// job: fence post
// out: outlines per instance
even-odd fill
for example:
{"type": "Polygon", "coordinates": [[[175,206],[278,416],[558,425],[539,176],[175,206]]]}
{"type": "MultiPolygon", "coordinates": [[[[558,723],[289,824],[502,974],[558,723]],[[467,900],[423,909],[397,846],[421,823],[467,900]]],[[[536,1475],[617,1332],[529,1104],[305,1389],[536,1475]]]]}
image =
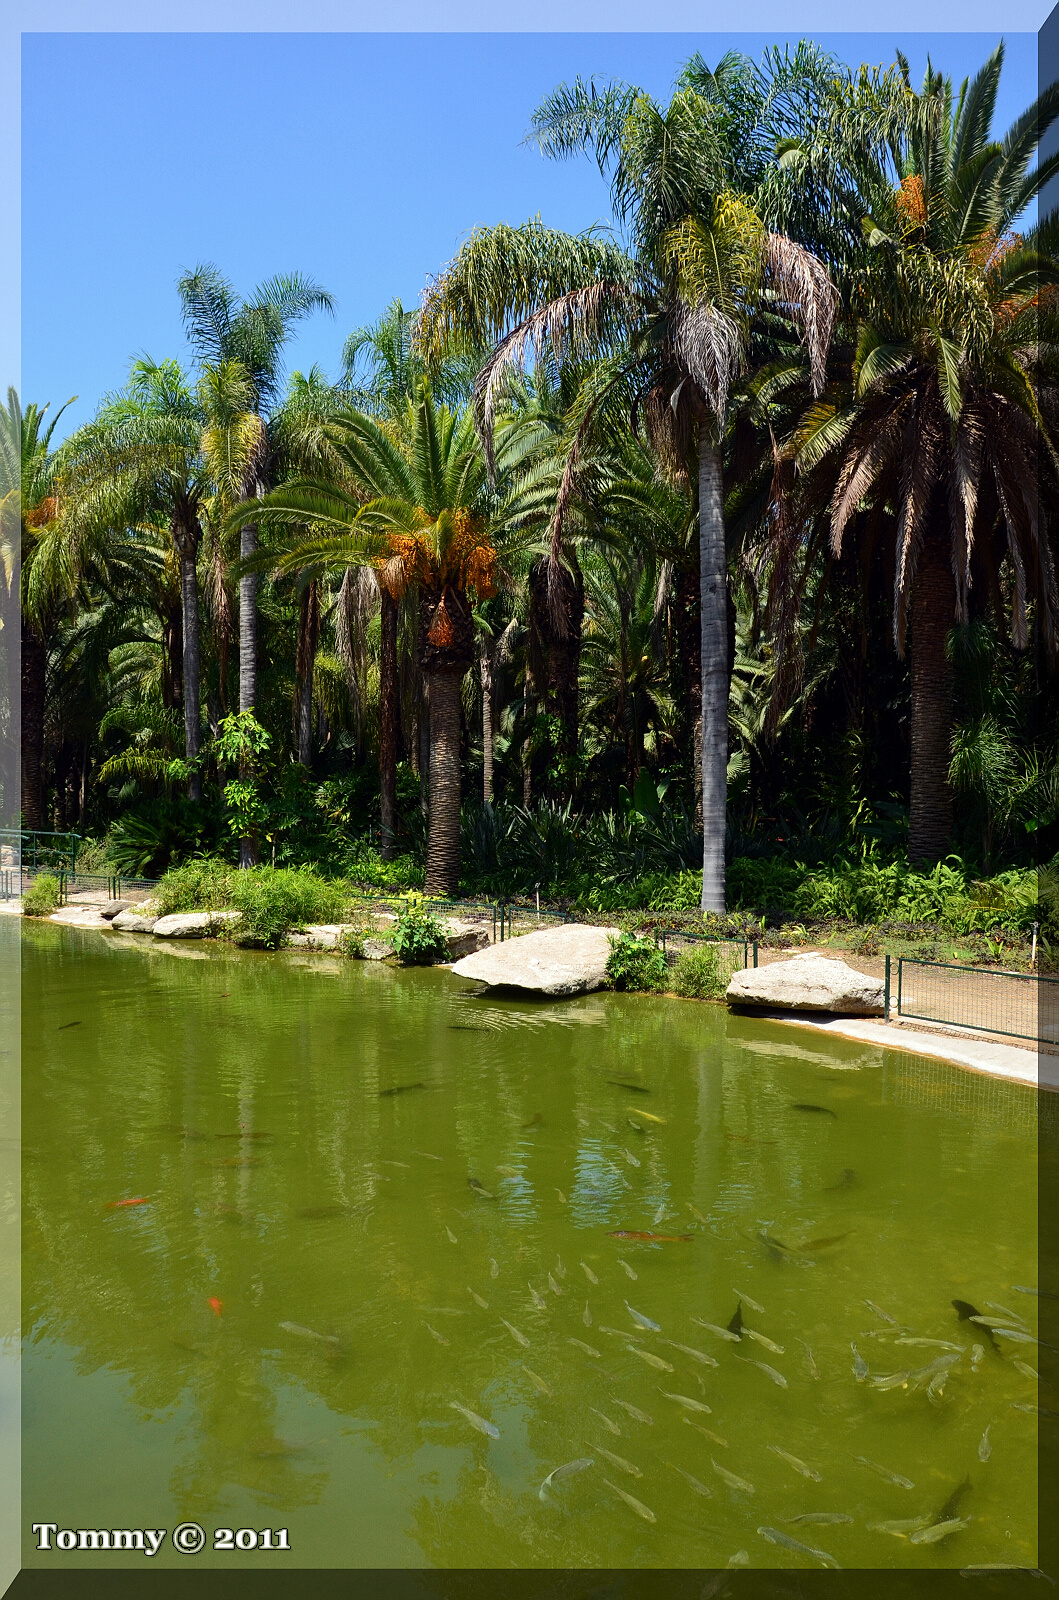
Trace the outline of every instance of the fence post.
{"type": "Polygon", "coordinates": [[[758,966],[758,940],[753,940],[753,966],[756,970],[758,966]]]}
{"type": "Polygon", "coordinates": [[[891,970],[891,959],[888,952],[885,957],[884,1003],[884,1021],[889,1021],[890,1013],[890,992],[891,970]]]}
{"type": "Polygon", "coordinates": [[[899,956],[898,961],[897,1011],[897,1015],[899,1019],[901,1015],[902,991],[903,965],[903,958],[899,956]]]}

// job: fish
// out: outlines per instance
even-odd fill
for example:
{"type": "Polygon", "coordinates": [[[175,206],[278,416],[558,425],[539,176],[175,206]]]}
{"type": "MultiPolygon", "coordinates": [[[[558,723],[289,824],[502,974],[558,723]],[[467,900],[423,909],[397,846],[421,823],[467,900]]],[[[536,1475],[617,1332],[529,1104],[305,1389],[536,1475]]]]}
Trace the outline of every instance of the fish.
{"type": "Polygon", "coordinates": [[[643,1476],[641,1469],[624,1458],[611,1452],[602,1446],[592,1445],[597,1451],[614,1465],[631,1476],[639,1478],[643,1476]]]}
{"type": "Polygon", "coordinates": [[[890,1374],[872,1376],[869,1380],[871,1387],[880,1391],[887,1391],[899,1387],[907,1387],[912,1375],[911,1370],[907,1369],[890,1374]]]}
{"type": "Polygon", "coordinates": [[[539,1392],[549,1397],[553,1396],[553,1391],[544,1379],[527,1367],[524,1363],[520,1363],[522,1369],[529,1377],[539,1392]]]}
{"type": "Polygon", "coordinates": [[[554,1295],[559,1296],[563,1293],[562,1289],[551,1273],[547,1274],[549,1288],[554,1295]]]}
{"type": "Polygon", "coordinates": [[[457,1402],[449,1402],[450,1408],[455,1410],[462,1414],[469,1423],[480,1432],[489,1437],[495,1439],[500,1438],[500,1430],[495,1425],[468,1408],[457,1402]]]}
{"type": "Polygon", "coordinates": [[[340,1205],[323,1205],[311,1207],[302,1208],[296,1213],[301,1219],[316,1220],[331,1218],[347,1214],[348,1207],[340,1205]]]}
{"type": "Polygon", "coordinates": [[[114,1209],[132,1207],[150,1203],[150,1197],[146,1197],[141,1196],[121,1199],[106,1203],[105,1209],[114,1209]]]}
{"type": "Polygon", "coordinates": [[[621,1258],[617,1258],[619,1263],[622,1267],[628,1277],[633,1281],[638,1281],[638,1275],[628,1262],[621,1258]]]}
{"type": "Polygon", "coordinates": [[[870,1300],[865,1299],[863,1302],[871,1311],[887,1323],[898,1327],[897,1319],[870,1300]]]}
{"type": "Polygon", "coordinates": [[[826,1552],[806,1545],[772,1527],[764,1526],[758,1528],[757,1533],[771,1543],[798,1552],[820,1562],[826,1567],[840,1570],[839,1563],[826,1552]]]}
{"type": "Polygon", "coordinates": [[[526,1348],[530,1347],[530,1341],[524,1334],[505,1319],[501,1318],[501,1321],[508,1330],[519,1345],[526,1348]]]}
{"type": "Polygon", "coordinates": [[[1010,1403],[1012,1408],[1028,1413],[1053,1419],[1059,1418],[1059,1412],[1045,1408],[1032,1403],[1015,1401],[1010,1403]]]}
{"type": "Polygon", "coordinates": [[[775,1444],[769,1444],[767,1448],[786,1462],[805,1478],[815,1482],[823,1481],[820,1473],[814,1468],[775,1444]]]}
{"type": "Polygon", "coordinates": [[[609,1230],[607,1236],[619,1239],[660,1243],[671,1242],[692,1242],[694,1236],[689,1234],[674,1235],[662,1234],[648,1231],[620,1230],[609,1230]]]}
{"type": "Polygon", "coordinates": [[[724,1448],[729,1448],[728,1441],[724,1439],[711,1430],[697,1423],[693,1422],[689,1415],[682,1418],[683,1423],[690,1426],[715,1443],[724,1448]]]}
{"type": "Polygon", "coordinates": [[[634,1131],[641,1135],[646,1135],[646,1130],[643,1125],[632,1117],[627,1117],[626,1120],[629,1127],[634,1131]]]}
{"type": "Polygon", "coordinates": [[[846,1524],[852,1524],[855,1519],[850,1515],[845,1513],[829,1512],[807,1512],[791,1518],[783,1519],[788,1525],[803,1524],[831,1525],[846,1524]]]}
{"type": "Polygon", "coordinates": [[[594,1464],[594,1458],[577,1458],[553,1470],[541,1483],[538,1494],[541,1501],[547,1500],[546,1491],[554,1481],[586,1470],[594,1464]]]}
{"type": "Polygon", "coordinates": [[[502,1176],[508,1178],[517,1178],[521,1176],[520,1170],[512,1166],[504,1165],[498,1165],[495,1170],[502,1176]]]}
{"type": "Polygon", "coordinates": [[[583,1324],[587,1327],[591,1327],[593,1323],[593,1319],[591,1313],[588,1301],[586,1299],[584,1310],[582,1314],[582,1318],[583,1324]]]}
{"type": "Polygon", "coordinates": [[[912,1337],[897,1337],[894,1342],[898,1345],[926,1348],[938,1348],[948,1351],[952,1351],[962,1354],[966,1348],[944,1340],[930,1338],[912,1337]]]}
{"type": "Polygon", "coordinates": [[[524,1131],[538,1126],[543,1121],[542,1113],[538,1112],[525,1124],[521,1125],[524,1131]]]}
{"type": "Polygon", "coordinates": [[[595,1286],[598,1286],[599,1280],[597,1276],[587,1264],[582,1259],[579,1263],[589,1282],[595,1286]]]}
{"type": "Polygon", "coordinates": [[[686,1205],[686,1207],[696,1220],[705,1226],[708,1226],[707,1218],[694,1206],[689,1201],[686,1205]]]}
{"type": "Polygon", "coordinates": [[[969,1473],[953,1490],[939,1510],[931,1520],[937,1524],[955,1516],[963,1499],[972,1487],[969,1473]]]}
{"type": "Polygon", "coordinates": [[[555,1274],[558,1279],[564,1280],[567,1274],[567,1270],[561,1260],[561,1256],[557,1255],[557,1259],[555,1269],[555,1274]]]}
{"type": "Polygon", "coordinates": [[[466,1031],[483,1032],[492,1031],[491,1029],[473,1025],[448,1025],[448,1031],[466,1031]]]}
{"type": "Polygon", "coordinates": [[[567,1341],[584,1352],[591,1357],[596,1358],[601,1358],[601,1352],[590,1345],[579,1339],[569,1336],[567,1341]]]}
{"type": "Polygon", "coordinates": [[[658,1390],[664,1397],[668,1398],[682,1406],[686,1410],[693,1411],[697,1413],[712,1414],[712,1408],[709,1406],[690,1397],[666,1391],[658,1390]]]}
{"type": "Polygon", "coordinates": [[[730,1556],[727,1563],[728,1568],[749,1566],[750,1562],[749,1553],[744,1549],[740,1549],[730,1556]]]}
{"type": "Polygon", "coordinates": [[[737,1303],[736,1309],[727,1327],[728,1331],[738,1337],[741,1336],[743,1324],[742,1321],[741,1304],[737,1303]]]}
{"type": "Polygon", "coordinates": [[[657,1519],[655,1513],[648,1507],[636,1498],[604,1478],[603,1482],[623,1499],[638,1516],[651,1523],[655,1523],[657,1519]]]}
{"type": "Polygon", "coordinates": [[[947,1371],[938,1374],[932,1379],[927,1388],[927,1398],[931,1403],[936,1404],[940,1402],[948,1376],[947,1371]]]}
{"type": "Polygon", "coordinates": [[[587,1408],[598,1418],[610,1432],[617,1436],[621,1437],[621,1430],[618,1424],[615,1423],[604,1414],[593,1407],[587,1408]]]}
{"type": "Polygon", "coordinates": [[[469,1186],[483,1198],[491,1200],[495,1198],[493,1193],[485,1189],[483,1185],[475,1178],[469,1177],[467,1181],[469,1186]]]}
{"type": "Polygon", "coordinates": [[[484,1310],[489,1310],[489,1303],[476,1292],[468,1286],[468,1292],[476,1303],[484,1310]]]}
{"type": "Polygon", "coordinates": [[[759,1332],[743,1325],[742,1331],[743,1335],[757,1342],[771,1351],[781,1355],[785,1353],[785,1347],[781,1346],[759,1332]]]}
{"type": "Polygon", "coordinates": [[[1040,1374],[1027,1363],[1015,1358],[1012,1363],[1016,1370],[1025,1376],[1036,1381],[1040,1381],[1040,1374]]]}
{"type": "Polygon", "coordinates": [[[992,1302],[984,1302],[992,1310],[998,1312],[1005,1317],[1017,1324],[1027,1328],[1029,1326],[1021,1316],[1007,1308],[992,1302]]]}
{"type": "Polygon", "coordinates": [[[930,1515],[923,1515],[906,1519],[896,1519],[868,1524],[867,1531],[875,1531],[885,1533],[895,1537],[905,1539],[909,1533],[923,1529],[931,1523],[930,1515]]]}
{"type": "Polygon", "coordinates": [[[663,1221],[668,1214],[668,1210],[664,1202],[659,1207],[653,1219],[653,1224],[656,1226],[663,1221]]]}
{"type": "Polygon", "coordinates": [[[542,1295],[530,1284],[527,1284],[535,1308],[539,1310],[546,1310],[548,1304],[542,1295]]]}
{"type": "Polygon", "coordinates": [[[1001,1337],[1017,1342],[1035,1344],[1048,1349],[1053,1349],[1056,1347],[1047,1344],[1034,1336],[1015,1328],[1007,1328],[994,1325],[993,1331],[1001,1337]]]}
{"type": "Polygon", "coordinates": [[[662,1332],[660,1325],[642,1313],[632,1308],[626,1299],[624,1302],[626,1309],[636,1326],[648,1331],[662,1332]]]}
{"type": "Polygon", "coordinates": [[[56,1031],[63,1031],[83,1025],[81,1020],[76,1020],[60,1026],[56,1031]]]}
{"type": "Polygon", "coordinates": [[[858,1455],[852,1458],[860,1464],[864,1465],[886,1481],[896,1486],[911,1490],[915,1488],[914,1482],[903,1476],[894,1472],[889,1469],[862,1456],[858,1455]]]}
{"type": "Polygon", "coordinates": [[[413,1083],[393,1086],[379,1092],[379,1098],[396,1096],[408,1092],[425,1089],[426,1085],[421,1080],[413,1083]]]}
{"type": "Polygon", "coordinates": [[[804,1112],[828,1115],[834,1118],[836,1114],[832,1109],[812,1103],[793,1103],[790,1108],[804,1112]]]}
{"type": "MultiPolygon", "coordinates": [[[[954,1299],[951,1303],[957,1313],[959,1320],[972,1320],[981,1325],[980,1321],[982,1314],[970,1303],[960,1299],[954,1299]]],[[[988,1326],[988,1320],[985,1325],[987,1336],[994,1350],[998,1352],[999,1350],[992,1328],[988,1326]]]]}
{"type": "Polygon", "coordinates": [[[933,1544],[968,1526],[968,1519],[960,1518],[950,1518],[927,1527],[911,1534],[908,1543],[919,1545],[933,1544]]]}
{"type": "Polygon", "coordinates": [[[639,1168],[641,1164],[640,1160],[631,1152],[627,1148],[623,1147],[623,1154],[628,1164],[634,1167],[639,1168]]]}
{"type": "Polygon", "coordinates": [[[729,1471],[718,1464],[711,1455],[711,1465],[720,1478],[732,1488],[750,1494],[756,1493],[755,1487],[746,1480],[729,1471]]]}
{"type": "MultiPolygon", "coordinates": [[[[379,1164],[386,1164],[408,1169],[410,1164],[395,1160],[382,1160],[379,1164]]],[[[217,1136],[221,1138],[225,1136],[217,1136]]]]}
{"type": "Polygon", "coordinates": [[[628,1083],[617,1080],[607,1080],[609,1084],[626,1089],[628,1091],[646,1095],[652,1092],[647,1088],[638,1084],[628,1083]]]}
{"type": "Polygon", "coordinates": [[[766,1363],[750,1358],[741,1357],[737,1355],[736,1359],[755,1365],[775,1383],[782,1388],[788,1388],[788,1381],[785,1376],[776,1369],[766,1363]]]}
{"type": "Polygon", "coordinates": [[[647,1351],[628,1343],[626,1349],[640,1357],[644,1361],[660,1370],[671,1372],[675,1370],[673,1366],[662,1358],[657,1356],[652,1352],[647,1351]]]}
{"type": "Polygon", "coordinates": [[[621,1330],[600,1324],[597,1329],[600,1333],[626,1340],[630,1340],[639,1341],[639,1336],[628,1332],[628,1330],[621,1330]]]}
{"type": "Polygon", "coordinates": [[[659,1115],[653,1114],[638,1107],[630,1108],[636,1117],[661,1125],[665,1125],[667,1119],[659,1115]]]}
{"type": "Polygon", "coordinates": [[[713,1498],[712,1491],[699,1480],[679,1466],[674,1463],[668,1461],[664,1463],[678,1472],[696,1492],[706,1498],[713,1498]]]}
{"type": "Polygon", "coordinates": [[[495,1280],[499,1277],[500,1270],[499,1265],[495,1259],[496,1258],[490,1258],[490,1277],[495,1280]]]}
{"type": "Polygon", "coordinates": [[[707,1354],[696,1349],[670,1340],[662,1340],[660,1342],[681,1352],[701,1364],[716,1368],[718,1363],[715,1359],[707,1354]]]}
{"type": "Polygon", "coordinates": [[[733,1333],[726,1329],[695,1317],[690,1317],[693,1322],[723,1339],[730,1342],[739,1342],[740,1335],[733,1333]]]}
{"type": "Polygon", "coordinates": [[[445,1346],[449,1346],[450,1342],[446,1337],[436,1330],[429,1323],[424,1323],[425,1326],[437,1342],[445,1346]]]}
{"type": "Polygon", "coordinates": [[[1028,1286],[1016,1285],[1011,1285],[1011,1288],[1017,1292],[1044,1298],[1059,1299],[1059,1293],[1054,1292],[1028,1286]]]}
{"type": "Polygon", "coordinates": [[[844,1168],[836,1183],[826,1187],[823,1192],[834,1192],[842,1190],[851,1186],[856,1183],[857,1179],[855,1170],[851,1168],[844,1168]]]}
{"type": "Polygon", "coordinates": [[[799,1338],[798,1342],[802,1344],[805,1351],[811,1379],[817,1380],[821,1377],[811,1349],[806,1342],[799,1338]]]}
{"type": "Polygon", "coordinates": [[[443,1161],[444,1158],[435,1154],[427,1152],[423,1152],[418,1150],[413,1150],[411,1153],[415,1154],[424,1158],[436,1161],[443,1161]]]}
{"type": "Polygon", "coordinates": [[[223,1303],[218,1297],[210,1297],[207,1302],[211,1310],[217,1317],[221,1317],[223,1313],[223,1303]]]}
{"type": "Polygon", "coordinates": [[[808,1253],[813,1251],[832,1247],[851,1235],[856,1230],[847,1230],[840,1234],[811,1240],[798,1247],[801,1253],[808,1253]]]}
{"type": "Polygon", "coordinates": [[[628,1401],[612,1396],[612,1402],[623,1408],[631,1417],[640,1422],[649,1425],[653,1425],[653,1418],[628,1401]]]}
{"type": "Polygon", "coordinates": [[[565,1205],[568,1203],[565,1194],[559,1189],[557,1187],[555,1191],[561,1204],[565,1205]]]}
{"type": "Polygon", "coordinates": [[[989,1437],[990,1426],[987,1426],[979,1442],[977,1452],[979,1460],[984,1463],[989,1460],[992,1450],[992,1446],[989,1437]]]}
{"type": "Polygon", "coordinates": [[[971,1368],[972,1372],[977,1371],[979,1365],[984,1356],[985,1351],[984,1346],[975,1342],[972,1346],[972,1353],[971,1368]]]}
{"type": "Polygon", "coordinates": [[[791,1249],[766,1231],[761,1229],[757,1237],[773,1254],[778,1254],[781,1258],[794,1259],[795,1253],[791,1249]]]}
{"type": "Polygon", "coordinates": [[[459,1241],[450,1228],[446,1224],[445,1229],[446,1235],[450,1243],[455,1244],[459,1241]]]}
{"type": "Polygon", "coordinates": [[[747,1304],[750,1309],[760,1314],[765,1314],[765,1308],[748,1296],[733,1289],[732,1292],[737,1293],[737,1301],[747,1304]]]}
{"type": "Polygon", "coordinates": [[[860,1354],[854,1342],[851,1341],[851,1347],[854,1357],[854,1374],[857,1382],[863,1382],[869,1375],[869,1370],[866,1363],[860,1354]]]}
{"type": "Polygon", "coordinates": [[[297,1337],[326,1344],[336,1347],[341,1343],[337,1336],[322,1334],[310,1328],[287,1321],[278,1323],[280,1330],[297,1337]]]}

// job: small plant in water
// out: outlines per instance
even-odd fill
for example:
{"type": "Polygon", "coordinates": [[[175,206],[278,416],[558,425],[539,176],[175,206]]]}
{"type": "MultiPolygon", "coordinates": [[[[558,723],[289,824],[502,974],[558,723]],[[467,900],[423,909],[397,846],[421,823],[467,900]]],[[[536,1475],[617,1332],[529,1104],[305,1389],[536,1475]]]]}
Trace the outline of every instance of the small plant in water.
{"type": "Polygon", "coordinates": [[[448,956],[448,944],[442,925],[434,913],[426,909],[418,898],[410,897],[407,908],[400,913],[392,938],[394,952],[402,963],[408,965],[429,965],[448,956]]]}
{"type": "Polygon", "coordinates": [[[42,874],[36,878],[30,889],[23,898],[23,914],[30,917],[47,917],[56,910],[60,902],[60,884],[58,879],[48,874],[42,874]]]}
{"type": "Polygon", "coordinates": [[[616,990],[639,991],[658,991],[667,988],[667,967],[664,953],[648,938],[626,933],[610,938],[611,952],[607,962],[606,973],[611,987],[616,990]]]}

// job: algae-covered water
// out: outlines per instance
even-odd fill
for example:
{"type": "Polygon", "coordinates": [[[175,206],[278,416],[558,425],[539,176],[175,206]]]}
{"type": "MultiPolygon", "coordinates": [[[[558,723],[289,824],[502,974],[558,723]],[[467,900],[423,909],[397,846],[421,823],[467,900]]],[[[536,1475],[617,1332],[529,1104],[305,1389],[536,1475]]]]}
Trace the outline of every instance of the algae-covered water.
{"type": "Polygon", "coordinates": [[[603,994],[550,1005],[477,998],[447,972],[228,950],[23,926],[24,1528],[26,1565],[184,1565],[167,1537],[157,1555],[39,1551],[28,1524],[45,1518],[61,1529],[168,1528],[192,1519],[208,1533],[198,1564],[329,1566],[757,1567],[1037,1566],[1036,1415],[1041,1348],[958,1317],[953,1299],[1036,1334],[1036,1285],[1036,1094],[905,1054],[883,1052],[695,1004],[603,994]],[[213,1553],[215,1529],[253,1530],[258,1548],[213,1553]],[[285,1530],[290,1552],[261,1549],[261,1529],[285,1530]],[[545,1476],[576,1459],[592,1462],[540,1491],[545,1476]],[[914,1537],[952,1521],[935,1543],[914,1537]],[[789,1536],[820,1557],[772,1541],[789,1536]]]}

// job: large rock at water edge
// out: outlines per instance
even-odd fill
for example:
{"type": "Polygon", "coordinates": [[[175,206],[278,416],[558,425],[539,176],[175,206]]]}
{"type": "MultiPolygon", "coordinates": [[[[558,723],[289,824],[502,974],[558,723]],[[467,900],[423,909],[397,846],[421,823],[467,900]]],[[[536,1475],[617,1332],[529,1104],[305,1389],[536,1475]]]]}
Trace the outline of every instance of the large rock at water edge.
{"type": "Polygon", "coordinates": [[[156,920],[151,930],[155,936],[166,938],[206,938],[217,932],[219,925],[238,918],[240,914],[235,911],[208,911],[166,915],[156,920]]]}
{"type": "Polygon", "coordinates": [[[824,1011],[851,1014],[882,1014],[884,1010],[884,986],[882,980],[864,975],[837,958],[808,954],[737,971],[728,986],[726,999],[732,1004],[798,1010],[824,1011]]]}
{"type": "Polygon", "coordinates": [[[130,907],[134,903],[126,899],[117,899],[108,902],[99,908],[99,914],[103,919],[111,921],[120,913],[130,907]]]}
{"type": "Polygon", "coordinates": [[[111,925],[114,929],[125,932],[151,932],[159,919],[158,914],[145,907],[131,907],[118,913],[111,921],[111,925]]]}
{"type": "Polygon", "coordinates": [[[456,974],[494,988],[514,989],[554,996],[577,995],[602,988],[606,980],[606,967],[610,952],[610,939],[618,930],[577,924],[568,924],[517,937],[491,946],[456,962],[451,970],[456,974]]]}
{"type": "Polygon", "coordinates": [[[444,921],[443,926],[447,944],[449,960],[454,962],[490,947],[492,942],[491,931],[481,924],[459,919],[449,918],[444,921]]]}

